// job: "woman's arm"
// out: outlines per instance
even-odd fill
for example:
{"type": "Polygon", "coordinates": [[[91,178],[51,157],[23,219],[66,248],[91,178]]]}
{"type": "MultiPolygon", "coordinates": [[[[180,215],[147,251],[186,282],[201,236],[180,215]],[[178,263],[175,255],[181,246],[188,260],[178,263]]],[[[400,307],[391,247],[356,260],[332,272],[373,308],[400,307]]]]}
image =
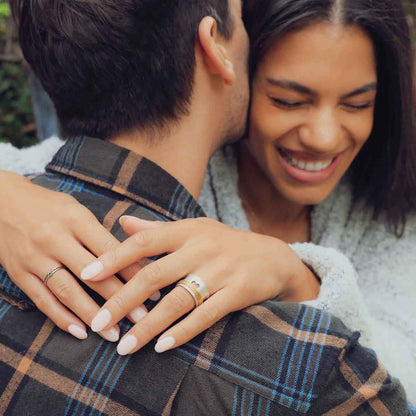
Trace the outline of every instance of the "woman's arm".
{"type": "Polygon", "coordinates": [[[164,331],[156,348],[160,352],[182,345],[230,313],[267,300],[278,298],[282,301],[292,301],[297,302],[316,298],[319,291],[319,283],[314,274],[300,260],[290,247],[278,239],[245,231],[235,230],[216,221],[204,218],[179,221],[174,223],[150,222],[131,217],[122,217],[121,224],[126,232],[132,236],[113,251],[106,253],[82,272],[81,277],[88,281],[100,281],[112,273],[144,258],[169,253],[168,255],[146,266],[104,305],[92,323],[92,330],[106,329],[119,321],[136,306],[142,303],[154,292],[177,282],[190,274],[198,276],[203,280],[208,288],[209,296],[205,303],[194,309],[195,303],[191,296],[181,287],[176,287],[161,300],[158,305],[127,333],[119,345],[119,354],[132,354],[164,331]],[[192,312],[172,328],[168,328],[188,312],[192,312]]]}
{"type": "Polygon", "coordinates": [[[310,243],[303,244],[293,244],[291,246],[301,260],[311,268],[321,280],[321,285],[318,298],[303,303],[316,308],[322,309],[340,318],[346,326],[361,333],[361,343],[366,346],[372,346],[372,335],[371,326],[369,321],[370,315],[358,283],[358,276],[354,267],[348,258],[338,251],[334,249],[320,246],[310,243]]]}

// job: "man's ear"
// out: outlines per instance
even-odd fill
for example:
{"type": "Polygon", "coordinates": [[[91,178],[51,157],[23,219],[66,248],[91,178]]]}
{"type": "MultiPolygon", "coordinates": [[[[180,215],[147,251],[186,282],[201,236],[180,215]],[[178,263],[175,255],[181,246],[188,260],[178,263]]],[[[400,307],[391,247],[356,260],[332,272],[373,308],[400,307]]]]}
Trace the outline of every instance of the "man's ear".
{"type": "Polygon", "coordinates": [[[200,23],[198,31],[198,38],[202,51],[204,62],[211,74],[220,76],[228,85],[232,85],[235,82],[236,76],[233,63],[229,58],[227,50],[223,45],[219,43],[223,38],[219,32],[216,20],[212,17],[206,16],[200,23]]]}

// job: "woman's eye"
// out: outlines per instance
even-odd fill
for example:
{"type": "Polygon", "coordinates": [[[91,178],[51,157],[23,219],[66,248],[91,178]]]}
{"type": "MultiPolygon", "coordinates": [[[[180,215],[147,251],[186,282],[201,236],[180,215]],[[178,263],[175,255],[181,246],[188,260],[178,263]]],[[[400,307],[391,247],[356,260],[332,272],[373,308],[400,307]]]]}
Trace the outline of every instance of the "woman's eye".
{"type": "Polygon", "coordinates": [[[368,102],[370,103],[358,104],[352,104],[344,103],[341,105],[348,109],[353,110],[362,110],[370,108],[374,105],[372,102],[368,102]]]}
{"type": "Polygon", "coordinates": [[[297,108],[305,104],[304,102],[293,102],[287,101],[280,99],[276,98],[272,98],[272,100],[277,106],[290,109],[297,108]]]}

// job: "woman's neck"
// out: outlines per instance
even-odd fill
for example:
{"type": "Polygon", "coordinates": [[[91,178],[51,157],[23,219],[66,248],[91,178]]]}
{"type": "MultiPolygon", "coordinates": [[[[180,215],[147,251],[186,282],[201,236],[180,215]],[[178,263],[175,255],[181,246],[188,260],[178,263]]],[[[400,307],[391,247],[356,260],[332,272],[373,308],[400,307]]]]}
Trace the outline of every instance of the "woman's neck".
{"type": "Polygon", "coordinates": [[[310,207],[293,203],[284,198],[277,190],[259,166],[251,154],[246,143],[244,141],[241,146],[241,152],[239,166],[239,190],[243,203],[252,231],[270,235],[278,238],[289,243],[310,241],[310,207]]]}

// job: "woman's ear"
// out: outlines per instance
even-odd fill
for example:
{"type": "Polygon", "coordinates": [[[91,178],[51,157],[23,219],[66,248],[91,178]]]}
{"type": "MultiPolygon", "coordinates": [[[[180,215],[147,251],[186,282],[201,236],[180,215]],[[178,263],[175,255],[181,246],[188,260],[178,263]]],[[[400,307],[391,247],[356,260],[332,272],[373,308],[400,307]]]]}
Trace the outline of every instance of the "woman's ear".
{"type": "Polygon", "coordinates": [[[218,26],[216,21],[213,17],[207,16],[200,23],[198,31],[198,38],[200,45],[205,65],[210,73],[221,77],[227,85],[231,85],[235,82],[236,76],[233,64],[228,55],[226,47],[219,42],[224,40],[218,30],[218,26]]]}

